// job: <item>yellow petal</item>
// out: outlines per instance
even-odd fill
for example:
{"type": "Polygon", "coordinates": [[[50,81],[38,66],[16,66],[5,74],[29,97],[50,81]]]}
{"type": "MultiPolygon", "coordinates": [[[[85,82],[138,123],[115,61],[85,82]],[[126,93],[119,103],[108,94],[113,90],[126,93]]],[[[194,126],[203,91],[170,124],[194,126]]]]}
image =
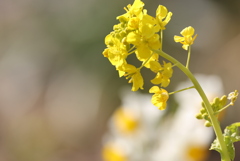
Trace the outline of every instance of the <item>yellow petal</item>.
{"type": "Polygon", "coordinates": [[[174,39],[175,42],[180,42],[185,40],[185,38],[180,36],[176,36],[175,34],[174,39]]]}
{"type": "Polygon", "coordinates": [[[157,72],[162,69],[162,68],[159,62],[157,61],[150,61],[149,63],[150,67],[149,65],[150,70],[156,73],[157,72]]]}
{"type": "Polygon", "coordinates": [[[140,72],[139,71],[135,73],[132,77],[133,84],[132,89],[132,91],[136,91],[140,88],[141,89],[143,89],[144,81],[143,83],[143,78],[140,72]]]}
{"type": "Polygon", "coordinates": [[[192,36],[193,35],[195,31],[193,27],[190,26],[185,28],[181,31],[181,35],[186,36],[192,36]]]}
{"type": "Polygon", "coordinates": [[[152,52],[149,48],[147,44],[140,44],[142,45],[138,46],[136,52],[135,51],[137,58],[141,61],[146,61],[150,56],[152,52]]]}
{"type": "Polygon", "coordinates": [[[159,5],[156,11],[156,17],[159,17],[157,18],[162,19],[166,17],[168,11],[166,7],[162,5],[159,5]]]}
{"type": "Polygon", "coordinates": [[[144,4],[141,0],[135,0],[132,6],[130,7],[129,12],[132,14],[136,15],[136,16],[142,11],[144,4]]]}
{"type": "Polygon", "coordinates": [[[141,42],[141,36],[135,32],[131,32],[127,35],[126,39],[126,43],[127,41],[128,43],[136,45],[136,46],[140,44],[141,42]]]}
{"type": "Polygon", "coordinates": [[[154,86],[149,89],[149,93],[156,93],[160,91],[160,88],[158,86],[154,86]]]}
{"type": "Polygon", "coordinates": [[[155,78],[151,80],[151,83],[156,84],[161,84],[162,82],[162,74],[159,72],[158,72],[155,77],[155,78]]]}

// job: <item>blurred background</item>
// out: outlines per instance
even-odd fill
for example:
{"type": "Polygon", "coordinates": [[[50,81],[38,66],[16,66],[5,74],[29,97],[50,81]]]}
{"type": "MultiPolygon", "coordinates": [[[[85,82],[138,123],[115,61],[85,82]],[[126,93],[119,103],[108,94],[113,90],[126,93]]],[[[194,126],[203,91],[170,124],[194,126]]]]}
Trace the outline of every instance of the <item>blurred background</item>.
{"type": "MultiPolygon", "coordinates": [[[[117,23],[116,17],[124,13],[123,7],[133,3],[133,0],[114,1],[108,0],[70,0],[66,1],[48,0],[0,0],[0,161],[102,161],[102,151],[103,137],[109,130],[109,120],[117,107],[121,106],[121,99],[119,92],[128,82],[123,78],[118,78],[118,74],[107,59],[103,57],[102,52],[105,48],[104,39],[107,34],[112,31],[113,25],[117,23]]],[[[198,36],[192,49],[190,67],[192,72],[208,75],[214,74],[221,78],[223,85],[224,93],[228,94],[236,89],[240,90],[239,77],[240,59],[240,1],[234,0],[227,1],[221,0],[177,0],[165,1],[152,0],[143,2],[150,15],[154,16],[158,5],[165,5],[169,11],[173,12],[173,16],[164,33],[164,42],[163,47],[164,51],[170,54],[185,64],[186,52],[181,49],[181,45],[173,42],[173,36],[178,35],[181,30],[188,26],[193,26],[198,36]]],[[[235,106],[228,109],[222,122],[223,127],[240,120],[239,100],[235,106]]],[[[186,80],[186,76],[176,69],[171,80],[172,81],[168,89],[171,91],[177,87],[179,83],[186,80]]],[[[216,161],[220,160],[218,153],[211,151],[206,160],[216,161]]],[[[144,93],[148,91],[150,84],[146,83],[144,93]]],[[[175,105],[175,100],[171,99],[168,106],[175,105]]],[[[236,160],[240,160],[240,153],[236,152],[236,160]]],[[[240,151],[240,145],[236,143],[236,151],[240,151]]]]}

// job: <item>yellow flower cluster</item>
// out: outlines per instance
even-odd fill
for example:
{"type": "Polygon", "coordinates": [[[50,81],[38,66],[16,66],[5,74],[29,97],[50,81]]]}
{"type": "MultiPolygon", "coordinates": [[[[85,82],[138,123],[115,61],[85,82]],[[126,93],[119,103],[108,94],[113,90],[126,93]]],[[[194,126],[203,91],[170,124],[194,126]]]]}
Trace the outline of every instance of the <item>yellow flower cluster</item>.
{"type": "Polygon", "coordinates": [[[153,52],[152,49],[157,50],[161,50],[161,33],[165,28],[165,27],[171,19],[172,13],[168,11],[166,7],[159,5],[156,11],[156,15],[157,16],[153,17],[147,14],[147,10],[143,9],[144,3],[140,0],[135,0],[131,6],[130,4],[125,8],[126,13],[117,17],[119,23],[114,26],[112,32],[106,36],[105,43],[107,47],[103,52],[104,57],[107,57],[111,64],[116,67],[120,77],[124,76],[129,79],[129,83],[132,83],[132,91],[136,91],[139,89],[143,89],[144,81],[143,77],[140,70],[144,67],[149,69],[157,75],[150,81],[155,85],[160,85],[158,86],[153,86],[159,88],[159,91],[153,90],[148,91],[151,93],[155,93],[153,97],[153,103],[161,109],[165,109],[168,96],[168,92],[161,87],[168,87],[170,82],[170,78],[172,75],[172,64],[170,63],[163,62],[163,64],[159,64],[159,55],[153,52]],[[141,63],[141,67],[136,67],[135,65],[131,64],[127,61],[128,56],[134,54],[141,63]]]}

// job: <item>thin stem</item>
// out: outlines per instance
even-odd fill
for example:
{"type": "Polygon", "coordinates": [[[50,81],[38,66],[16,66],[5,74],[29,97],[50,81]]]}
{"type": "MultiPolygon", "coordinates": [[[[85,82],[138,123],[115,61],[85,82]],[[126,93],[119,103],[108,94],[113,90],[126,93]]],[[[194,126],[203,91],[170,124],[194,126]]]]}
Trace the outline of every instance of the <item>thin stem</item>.
{"type": "Polygon", "coordinates": [[[160,40],[161,44],[160,48],[162,51],[163,38],[163,30],[160,30],[160,40]]]}
{"type": "Polygon", "coordinates": [[[198,92],[202,99],[204,103],[209,116],[214,130],[220,145],[222,152],[222,161],[231,161],[231,159],[230,159],[226,145],[224,141],[224,139],[220,125],[217,119],[214,115],[214,112],[209,101],[206,96],[206,95],[203,90],[199,83],[189,69],[184,66],[184,65],[174,58],[162,51],[153,49],[151,50],[168,60],[174,64],[187,75],[192,82],[195,88],[198,92]]]}
{"type": "MultiPolygon", "coordinates": [[[[135,47],[135,45],[133,45],[128,51],[128,52],[132,52],[132,51],[135,47]]],[[[135,50],[134,49],[134,51],[135,51],[135,50]]]]}
{"type": "Polygon", "coordinates": [[[188,50],[188,55],[187,59],[186,68],[189,69],[189,65],[191,53],[191,45],[189,45],[188,50]]]}
{"type": "Polygon", "coordinates": [[[173,94],[184,91],[190,89],[195,88],[195,86],[190,86],[192,87],[189,87],[179,90],[169,93],[169,95],[173,94]]]}
{"type": "Polygon", "coordinates": [[[152,52],[148,59],[142,63],[142,65],[138,68],[140,69],[149,61],[152,56],[153,56],[154,52],[152,52]]]}
{"type": "Polygon", "coordinates": [[[227,108],[232,105],[231,103],[227,105],[221,109],[216,112],[217,113],[219,113],[227,108]]]}
{"type": "Polygon", "coordinates": [[[129,55],[135,52],[137,50],[135,49],[130,52],[127,54],[129,55]]]}

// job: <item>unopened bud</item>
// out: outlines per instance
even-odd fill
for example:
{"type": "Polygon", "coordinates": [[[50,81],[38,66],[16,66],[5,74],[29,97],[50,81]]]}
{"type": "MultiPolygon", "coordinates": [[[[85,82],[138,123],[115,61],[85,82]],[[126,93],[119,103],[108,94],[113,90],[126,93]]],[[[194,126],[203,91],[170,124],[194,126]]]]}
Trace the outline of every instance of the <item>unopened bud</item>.
{"type": "Polygon", "coordinates": [[[222,106],[225,106],[227,102],[227,96],[225,95],[221,97],[220,102],[222,106]]]}
{"type": "Polygon", "coordinates": [[[203,114],[199,113],[195,116],[197,119],[203,119],[202,115],[203,114]]]}
{"type": "Polygon", "coordinates": [[[206,127],[211,127],[213,125],[208,121],[206,121],[204,125],[206,127]]]}
{"type": "Polygon", "coordinates": [[[201,114],[202,114],[206,113],[206,109],[205,108],[201,108],[200,110],[201,114]]]}

